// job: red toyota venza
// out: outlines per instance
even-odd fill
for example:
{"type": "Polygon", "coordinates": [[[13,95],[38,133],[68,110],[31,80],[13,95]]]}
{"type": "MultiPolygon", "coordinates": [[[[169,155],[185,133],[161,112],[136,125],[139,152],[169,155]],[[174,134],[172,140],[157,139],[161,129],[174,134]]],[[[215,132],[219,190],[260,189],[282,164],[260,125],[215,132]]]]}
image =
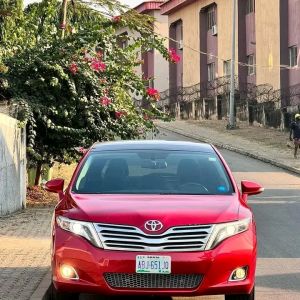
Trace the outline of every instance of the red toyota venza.
{"type": "Polygon", "coordinates": [[[259,193],[264,189],[257,184],[246,181],[242,182],[240,191],[228,166],[220,154],[212,145],[186,142],[148,141],[122,141],[124,142],[97,143],[85,154],[75,171],[70,183],[64,192],[64,181],[57,178],[46,183],[46,190],[59,193],[60,200],[55,209],[52,232],[52,290],[57,299],[75,299],[82,293],[105,295],[126,295],[189,296],[225,294],[225,300],[245,300],[254,299],[256,258],[257,250],[256,227],[252,212],[247,203],[247,196],[259,193]]]}

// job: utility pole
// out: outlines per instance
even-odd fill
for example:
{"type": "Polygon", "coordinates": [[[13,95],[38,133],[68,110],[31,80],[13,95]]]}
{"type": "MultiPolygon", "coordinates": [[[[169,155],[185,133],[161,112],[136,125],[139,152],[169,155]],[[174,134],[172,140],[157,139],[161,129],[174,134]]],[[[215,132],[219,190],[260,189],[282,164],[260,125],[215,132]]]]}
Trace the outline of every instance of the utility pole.
{"type": "Polygon", "coordinates": [[[67,11],[68,0],[63,0],[62,5],[62,18],[61,22],[60,27],[62,31],[61,38],[64,39],[66,27],[67,11]]]}
{"type": "Polygon", "coordinates": [[[235,51],[235,43],[236,37],[235,39],[236,33],[236,0],[232,0],[233,4],[233,11],[232,16],[233,14],[232,25],[232,49],[231,70],[230,91],[230,103],[229,108],[230,106],[229,124],[227,126],[228,129],[234,129],[236,128],[235,115],[235,103],[234,105],[235,99],[235,56],[236,58],[235,51]]]}

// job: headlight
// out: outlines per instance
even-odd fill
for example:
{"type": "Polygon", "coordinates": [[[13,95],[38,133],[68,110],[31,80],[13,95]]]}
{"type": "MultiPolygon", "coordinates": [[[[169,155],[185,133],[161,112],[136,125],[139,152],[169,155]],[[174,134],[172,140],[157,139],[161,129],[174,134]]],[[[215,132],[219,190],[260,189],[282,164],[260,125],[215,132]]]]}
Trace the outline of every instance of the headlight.
{"type": "Polygon", "coordinates": [[[100,240],[92,223],[79,221],[66,218],[67,217],[58,216],[56,219],[58,226],[63,229],[70,232],[83,237],[93,244],[95,246],[101,248],[103,248],[102,244],[100,240]]]}
{"type": "Polygon", "coordinates": [[[248,230],[250,223],[251,219],[250,218],[239,221],[227,223],[219,224],[214,225],[214,228],[210,238],[206,246],[205,250],[209,250],[214,248],[224,240],[228,238],[229,237],[236,235],[245,231],[248,230]]]}

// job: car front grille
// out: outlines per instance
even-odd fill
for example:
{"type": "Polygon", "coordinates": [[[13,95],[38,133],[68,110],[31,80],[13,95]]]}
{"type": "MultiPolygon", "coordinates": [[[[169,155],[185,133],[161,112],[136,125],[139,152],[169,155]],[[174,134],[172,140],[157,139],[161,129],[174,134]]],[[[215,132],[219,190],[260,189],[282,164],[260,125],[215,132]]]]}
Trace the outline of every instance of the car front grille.
{"type": "Polygon", "coordinates": [[[139,251],[146,252],[176,252],[199,251],[203,251],[211,234],[213,227],[212,225],[201,225],[183,226],[173,227],[160,234],[147,234],[138,228],[136,227],[124,225],[102,224],[94,224],[104,248],[104,249],[113,250],[139,251]]]}
{"type": "Polygon", "coordinates": [[[104,277],[109,286],[113,288],[139,289],[193,289],[197,288],[200,284],[203,276],[200,274],[137,274],[115,273],[104,273],[104,277]]]}

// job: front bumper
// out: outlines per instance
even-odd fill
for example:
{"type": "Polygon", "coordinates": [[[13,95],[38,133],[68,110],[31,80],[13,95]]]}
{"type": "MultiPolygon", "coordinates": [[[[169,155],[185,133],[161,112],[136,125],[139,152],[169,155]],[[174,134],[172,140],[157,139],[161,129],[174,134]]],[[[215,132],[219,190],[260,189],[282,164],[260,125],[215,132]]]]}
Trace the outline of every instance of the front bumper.
{"type": "Polygon", "coordinates": [[[256,240],[251,225],[248,231],[232,237],[224,241],[213,250],[201,252],[167,253],[169,252],[157,253],[151,253],[116,251],[105,250],[94,247],[86,240],[56,227],[53,239],[52,265],[53,275],[53,283],[57,290],[65,292],[93,293],[97,294],[118,295],[144,295],[148,294],[163,295],[181,295],[185,296],[204,295],[231,294],[249,294],[253,288],[255,279],[256,255],[256,240]],[[104,273],[120,273],[135,274],[135,262],[136,256],[141,254],[144,255],[166,255],[171,256],[172,266],[172,274],[201,274],[203,277],[200,285],[192,289],[177,288],[173,289],[144,289],[112,288],[106,281],[104,277],[104,273]],[[60,274],[59,269],[62,264],[67,264],[73,266],[76,270],[80,280],[70,280],[62,278],[60,274]],[[243,281],[237,282],[230,282],[229,277],[235,268],[247,266],[248,270],[247,278],[243,281]]]}

